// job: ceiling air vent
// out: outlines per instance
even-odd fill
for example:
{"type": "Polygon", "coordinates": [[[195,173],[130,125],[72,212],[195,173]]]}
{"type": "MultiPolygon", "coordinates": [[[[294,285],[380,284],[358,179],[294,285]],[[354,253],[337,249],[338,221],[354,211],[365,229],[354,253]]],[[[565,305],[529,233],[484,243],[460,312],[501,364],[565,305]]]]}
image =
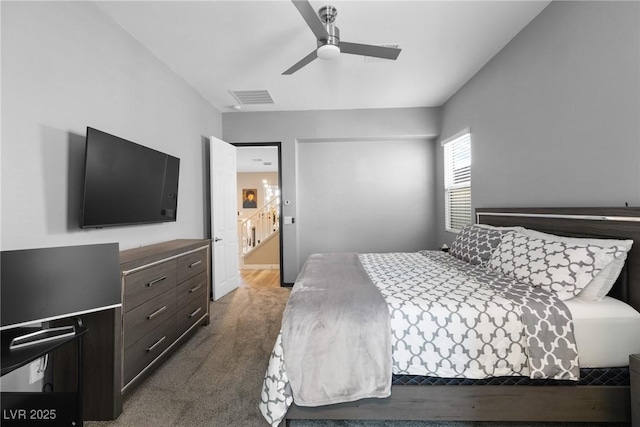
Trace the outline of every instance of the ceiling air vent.
{"type": "Polygon", "coordinates": [[[238,91],[229,91],[236,100],[240,105],[273,104],[274,102],[268,90],[240,90],[238,91]]]}

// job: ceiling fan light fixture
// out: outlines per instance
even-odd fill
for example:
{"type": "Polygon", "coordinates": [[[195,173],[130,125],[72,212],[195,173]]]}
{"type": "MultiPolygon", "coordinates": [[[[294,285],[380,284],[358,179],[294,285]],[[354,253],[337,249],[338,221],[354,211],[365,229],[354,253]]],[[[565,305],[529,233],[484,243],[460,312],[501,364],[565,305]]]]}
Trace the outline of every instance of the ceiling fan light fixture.
{"type": "Polygon", "coordinates": [[[325,60],[329,60],[337,58],[341,53],[394,60],[398,57],[401,49],[381,46],[341,41],[339,28],[334,24],[337,13],[337,9],[331,6],[324,6],[316,13],[308,0],[291,0],[296,8],[315,36],[317,43],[317,49],[308,54],[294,65],[281,74],[286,75],[291,75],[317,58],[325,60]]]}
{"type": "Polygon", "coordinates": [[[327,44],[320,46],[317,50],[317,54],[318,58],[325,60],[331,60],[337,58],[340,54],[340,49],[338,46],[331,44],[327,44]]]}

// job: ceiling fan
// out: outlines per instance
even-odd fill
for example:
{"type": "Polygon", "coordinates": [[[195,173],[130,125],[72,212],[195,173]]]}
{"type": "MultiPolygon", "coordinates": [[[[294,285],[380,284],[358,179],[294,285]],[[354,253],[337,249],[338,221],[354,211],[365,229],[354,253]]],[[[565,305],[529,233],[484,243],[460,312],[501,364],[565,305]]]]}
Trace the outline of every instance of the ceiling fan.
{"type": "Polygon", "coordinates": [[[373,57],[395,60],[402,49],[397,48],[371,45],[340,41],[340,33],[338,28],[333,24],[337,15],[337,8],[328,5],[320,8],[317,14],[307,0],[292,0],[293,4],[298,10],[316,37],[317,41],[317,49],[313,51],[284,72],[283,75],[290,75],[297,71],[317,58],[324,59],[333,59],[339,56],[340,52],[351,54],[373,57]]]}

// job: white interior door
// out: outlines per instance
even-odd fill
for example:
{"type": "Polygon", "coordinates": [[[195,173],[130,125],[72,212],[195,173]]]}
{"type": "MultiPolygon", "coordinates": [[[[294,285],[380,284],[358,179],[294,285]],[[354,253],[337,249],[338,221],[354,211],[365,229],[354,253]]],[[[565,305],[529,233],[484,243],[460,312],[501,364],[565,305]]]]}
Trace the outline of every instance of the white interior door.
{"type": "Polygon", "coordinates": [[[212,294],[215,301],[239,286],[238,245],[237,218],[237,175],[236,148],[232,145],[211,136],[210,141],[211,210],[212,252],[213,284],[212,294]]]}

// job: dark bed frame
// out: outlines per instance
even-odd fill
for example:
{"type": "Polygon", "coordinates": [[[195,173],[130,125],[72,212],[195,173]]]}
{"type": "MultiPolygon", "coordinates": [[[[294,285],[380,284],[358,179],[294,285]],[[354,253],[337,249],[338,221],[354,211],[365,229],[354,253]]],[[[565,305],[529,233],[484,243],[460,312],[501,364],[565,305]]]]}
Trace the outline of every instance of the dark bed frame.
{"type": "MultiPolygon", "coordinates": [[[[288,426],[291,419],[382,420],[485,421],[574,422],[631,422],[629,386],[593,386],[461,385],[454,386],[440,385],[419,386],[415,385],[393,385],[390,397],[383,399],[364,399],[354,402],[315,407],[302,407],[292,404],[280,426],[288,426]]],[[[563,236],[632,239],[636,243],[628,255],[626,265],[618,281],[609,295],[626,302],[640,312],[640,208],[478,208],[476,212],[476,222],[498,226],[519,226],[563,236]]]]}

